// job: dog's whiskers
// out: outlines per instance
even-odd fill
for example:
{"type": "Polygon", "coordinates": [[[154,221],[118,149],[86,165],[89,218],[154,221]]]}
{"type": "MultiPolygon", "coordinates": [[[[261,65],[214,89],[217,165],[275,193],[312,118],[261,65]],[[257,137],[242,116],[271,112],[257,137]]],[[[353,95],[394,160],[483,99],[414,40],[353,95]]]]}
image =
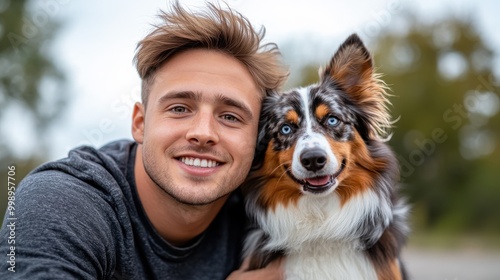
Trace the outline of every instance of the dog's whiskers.
{"type": "MultiPolygon", "coordinates": [[[[276,182],[275,186],[276,188],[278,184],[284,175],[286,174],[287,170],[291,170],[291,167],[288,167],[288,168],[284,170],[276,182]]],[[[286,162],[278,166],[281,166],[291,162],[292,161],[287,161],[289,162],[286,162]]],[[[272,172],[274,173],[276,170],[276,169],[272,172]]]]}
{"type": "MultiPolygon", "coordinates": [[[[279,165],[274,169],[270,172],[270,174],[274,174],[278,169],[286,164],[292,162],[290,161],[283,163],[279,165]]],[[[280,179],[282,176],[281,174],[280,179]]]]}

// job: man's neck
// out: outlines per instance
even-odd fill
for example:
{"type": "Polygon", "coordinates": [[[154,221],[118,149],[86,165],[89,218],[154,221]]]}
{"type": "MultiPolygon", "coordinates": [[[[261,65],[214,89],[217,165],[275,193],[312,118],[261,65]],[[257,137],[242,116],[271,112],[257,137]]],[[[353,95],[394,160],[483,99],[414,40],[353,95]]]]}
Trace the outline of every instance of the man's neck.
{"type": "Polygon", "coordinates": [[[173,245],[182,246],[205,231],[214,219],[226,201],[228,196],[221,198],[215,202],[207,205],[198,206],[188,205],[178,202],[154,183],[145,171],[142,158],[142,146],[138,145],[135,162],[134,170],[137,189],[141,203],[151,223],[164,239],[173,245]]]}

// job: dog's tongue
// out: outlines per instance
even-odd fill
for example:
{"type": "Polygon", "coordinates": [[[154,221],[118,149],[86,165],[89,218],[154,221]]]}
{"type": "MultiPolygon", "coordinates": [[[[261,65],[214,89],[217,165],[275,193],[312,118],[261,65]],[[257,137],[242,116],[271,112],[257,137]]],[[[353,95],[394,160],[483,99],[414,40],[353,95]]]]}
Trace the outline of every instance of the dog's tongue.
{"type": "Polygon", "coordinates": [[[311,178],[306,179],[306,181],[309,185],[314,187],[315,186],[322,186],[328,183],[330,178],[328,177],[330,176],[323,176],[319,177],[311,178]]]}

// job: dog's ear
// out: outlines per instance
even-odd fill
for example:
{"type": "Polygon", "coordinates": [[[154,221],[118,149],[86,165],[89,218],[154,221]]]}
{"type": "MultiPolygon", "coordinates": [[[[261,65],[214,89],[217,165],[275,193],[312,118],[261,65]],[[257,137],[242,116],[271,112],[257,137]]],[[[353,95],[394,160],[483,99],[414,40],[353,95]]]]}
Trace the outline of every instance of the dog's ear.
{"type": "Polygon", "coordinates": [[[356,34],[351,34],[341,45],[336,52],[327,66],[322,71],[320,69],[321,83],[329,85],[334,85],[346,93],[350,103],[352,103],[355,110],[358,111],[359,123],[362,127],[360,132],[364,139],[373,138],[383,139],[388,137],[392,123],[387,108],[388,102],[385,83],[379,79],[380,75],[375,73],[372,58],[369,52],[361,40],[356,34]]]}
{"type": "Polygon", "coordinates": [[[356,34],[353,34],[348,37],[338,49],[329,63],[320,74],[322,81],[330,79],[340,86],[343,90],[351,92],[359,91],[360,87],[365,83],[371,79],[373,72],[373,65],[371,56],[361,40],[356,34]]]}

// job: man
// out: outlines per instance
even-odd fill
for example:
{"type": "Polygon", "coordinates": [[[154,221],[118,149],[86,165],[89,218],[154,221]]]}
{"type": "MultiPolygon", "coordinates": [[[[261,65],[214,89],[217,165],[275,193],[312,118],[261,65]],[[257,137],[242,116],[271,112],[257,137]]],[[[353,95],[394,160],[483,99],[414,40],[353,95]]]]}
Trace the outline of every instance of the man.
{"type": "Polygon", "coordinates": [[[135,104],[132,119],[132,135],[136,142],[118,141],[107,145],[98,150],[90,147],[80,147],[70,152],[68,158],[42,165],[23,180],[16,192],[16,214],[15,245],[7,244],[10,231],[5,218],[0,234],[2,256],[0,279],[281,279],[279,260],[262,270],[246,272],[244,264],[239,267],[246,220],[241,196],[237,188],[244,180],[250,168],[256,143],[258,121],[262,97],[269,91],[280,87],[287,76],[280,63],[279,51],[272,45],[261,46],[262,33],[256,32],[246,18],[235,12],[210,5],[206,12],[192,13],[175,3],[171,12],[161,14],[163,22],[139,43],[135,61],[142,83],[142,103],[135,104]],[[15,272],[11,272],[5,258],[11,246],[15,246],[15,272]]]}

